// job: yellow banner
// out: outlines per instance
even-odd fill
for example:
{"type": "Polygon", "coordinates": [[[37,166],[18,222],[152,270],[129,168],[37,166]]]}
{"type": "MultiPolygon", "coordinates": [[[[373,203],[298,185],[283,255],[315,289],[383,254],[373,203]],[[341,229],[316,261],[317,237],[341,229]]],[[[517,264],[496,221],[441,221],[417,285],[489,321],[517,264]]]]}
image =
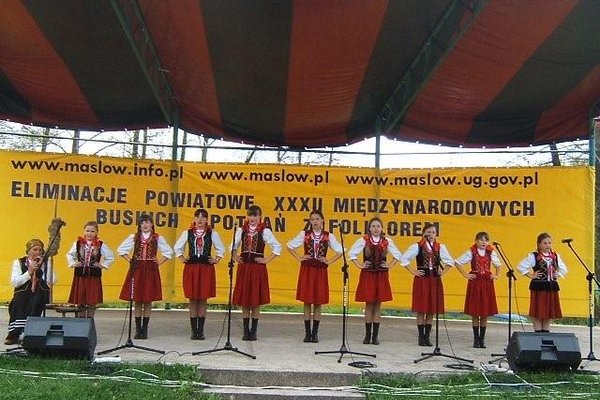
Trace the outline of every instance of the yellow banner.
{"type": "MultiPolygon", "coordinates": [[[[73,272],[67,267],[65,254],[77,236],[82,235],[85,222],[95,220],[100,226],[100,237],[114,252],[123,239],[136,230],[136,219],[143,211],[154,215],[157,231],[172,245],[183,231],[189,227],[196,209],[205,208],[226,245],[230,245],[233,225],[242,223],[248,205],[259,205],[284,249],[283,254],[268,266],[272,304],[299,304],[295,299],[296,279],[300,265],[285,251],[285,244],[306,227],[310,209],[323,209],[327,227],[339,240],[341,231],[346,250],[365,232],[367,220],[376,215],[383,219],[385,232],[402,251],[420,238],[424,223],[431,222],[438,226],[440,241],[445,244],[453,257],[457,258],[473,244],[476,231],[488,231],[492,241],[499,242],[513,268],[535,247],[537,234],[548,231],[553,237],[555,250],[561,254],[569,269],[568,277],[560,281],[563,312],[570,316],[588,316],[586,272],[571,250],[560,242],[562,238],[574,237],[573,246],[588,267],[593,268],[593,169],[588,167],[435,169],[394,169],[377,172],[374,168],[308,167],[284,165],[214,164],[183,162],[168,162],[73,155],[20,152],[0,152],[2,203],[0,214],[4,223],[1,232],[0,262],[6,272],[0,282],[0,300],[7,301],[12,295],[9,279],[13,260],[24,255],[26,241],[35,236],[48,243],[47,227],[55,214],[68,223],[62,230],[61,249],[54,262],[59,279],[53,290],[53,302],[67,302],[73,272]]],[[[186,302],[182,288],[182,263],[174,260],[161,266],[164,300],[168,302],[186,302]]],[[[398,267],[389,272],[395,299],[383,305],[389,308],[410,309],[412,277],[404,268],[398,267]]],[[[455,270],[444,276],[447,310],[462,312],[467,281],[455,270]]],[[[119,258],[103,276],[105,302],[116,302],[128,265],[119,258]]],[[[529,300],[528,279],[518,274],[513,292],[518,298],[512,311],[527,315],[529,300]]],[[[227,254],[217,267],[217,297],[210,302],[226,304],[228,292],[227,254]]],[[[342,278],[340,261],[330,267],[331,304],[341,304],[342,278]]],[[[500,313],[508,311],[506,268],[496,286],[500,313]]],[[[359,271],[351,265],[349,285],[352,306],[359,271]]]]}

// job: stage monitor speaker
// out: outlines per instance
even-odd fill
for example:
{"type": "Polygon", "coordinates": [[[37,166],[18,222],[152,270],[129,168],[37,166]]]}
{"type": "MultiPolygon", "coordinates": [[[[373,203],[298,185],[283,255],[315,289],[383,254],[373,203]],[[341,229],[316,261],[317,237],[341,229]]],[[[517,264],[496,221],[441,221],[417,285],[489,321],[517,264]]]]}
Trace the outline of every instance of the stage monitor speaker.
{"type": "Polygon", "coordinates": [[[97,339],[94,320],[90,318],[71,318],[49,317],[28,317],[25,326],[22,345],[24,349],[30,353],[45,356],[52,356],[72,358],[86,358],[91,361],[94,355],[97,339]]]}
{"type": "Polygon", "coordinates": [[[506,356],[510,367],[513,371],[526,370],[531,370],[535,371],[544,370],[576,370],[581,362],[581,354],[578,339],[573,333],[525,332],[514,332],[506,350],[506,356]]]}

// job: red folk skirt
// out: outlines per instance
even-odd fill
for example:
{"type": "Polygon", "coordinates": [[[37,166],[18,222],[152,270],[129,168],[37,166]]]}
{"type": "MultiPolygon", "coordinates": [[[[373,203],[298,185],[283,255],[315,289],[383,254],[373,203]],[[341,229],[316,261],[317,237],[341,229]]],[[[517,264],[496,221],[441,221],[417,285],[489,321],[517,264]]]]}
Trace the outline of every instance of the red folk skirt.
{"type": "Polygon", "coordinates": [[[103,302],[103,291],[101,277],[83,276],[74,276],[69,297],[68,302],[72,304],[85,305],[89,305],[94,306],[103,302]]]}
{"type": "Polygon", "coordinates": [[[559,297],[559,291],[542,291],[530,290],[530,294],[531,296],[530,301],[529,316],[539,319],[548,319],[563,318],[559,297]]]}
{"type": "Polygon", "coordinates": [[[486,317],[498,314],[498,312],[495,291],[493,280],[488,275],[483,277],[468,281],[464,309],[464,313],[477,317],[486,317]]]}
{"type": "Polygon", "coordinates": [[[242,307],[257,307],[261,305],[270,303],[270,293],[267,268],[265,264],[253,263],[239,263],[236,275],[236,280],[233,293],[232,303],[242,307]]]}
{"type": "Polygon", "coordinates": [[[156,261],[148,260],[140,260],[135,262],[135,267],[133,275],[133,288],[131,285],[131,272],[129,271],[122,288],[119,298],[122,300],[130,300],[131,290],[133,289],[133,301],[135,302],[148,303],[153,301],[162,300],[162,295],[161,280],[158,265],[156,261]]]}
{"type": "Polygon", "coordinates": [[[328,304],[329,300],[328,268],[323,266],[313,266],[301,265],[298,278],[296,295],[296,299],[308,304],[318,304],[316,305],[328,304]]]}
{"type": "Polygon", "coordinates": [[[412,312],[429,314],[440,313],[445,313],[444,296],[444,292],[442,280],[431,274],[430,275],[422,277],[415,276],[413,281],[412,304],[412,312]]]}
{"type": "Polygon", "coordinates": [[[388,270],[374,271],[370,271],[366,269],[361,269],[358,286],[357,287],[355,297],[355,301],[371,303],[376,303],[390,301],[393,299],[389,278],[388,270]]]}
{"type": "Polygon", "coordinates": [[[213,264],[195,263],[197,264],[185,264],[183,274],[183,287],[185,297],[192,300],[205,300],[216,296],[216,279],[215,268],[213,264]]]}

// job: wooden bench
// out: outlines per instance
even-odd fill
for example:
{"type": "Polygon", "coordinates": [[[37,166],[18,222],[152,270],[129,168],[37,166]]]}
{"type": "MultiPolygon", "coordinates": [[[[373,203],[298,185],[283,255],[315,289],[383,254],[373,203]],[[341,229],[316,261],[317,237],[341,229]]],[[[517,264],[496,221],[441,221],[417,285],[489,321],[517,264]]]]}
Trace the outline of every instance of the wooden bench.
{"type": "Polygon", "coordinates": [[[62,315],[63,319],[69,313],[73,313],[76,317],[78,312],[83,311],[83,308],[75,304],[47,304],[46,307],[47,310],[54,310],[62,315]]]}

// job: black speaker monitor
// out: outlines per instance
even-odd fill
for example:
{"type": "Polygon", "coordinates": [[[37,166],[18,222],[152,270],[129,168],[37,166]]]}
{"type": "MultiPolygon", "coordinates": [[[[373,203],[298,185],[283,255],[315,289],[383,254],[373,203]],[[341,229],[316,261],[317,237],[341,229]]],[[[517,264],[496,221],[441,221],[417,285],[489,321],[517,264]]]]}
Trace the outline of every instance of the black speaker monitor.
{"type": "Polygon", "coordinates": [[[581,354],[578,339],[573,333],[533,332],[514,332],[507,348],[506,354],[509,365],[514,371],[525,370],[532,370],[536,371],[549,369],[558,370],[576,370],[581,362],[581,354]]]}
{"type": "Polygon", "coordinates": [[[28,353],[46,356],[59,356],[71,358],[86,358],[92,361],[94,354],[97,341],[94,319],[88,318],[70,318],[48,317],[29,317],[26,322],[22,346],[28,353]]]}

